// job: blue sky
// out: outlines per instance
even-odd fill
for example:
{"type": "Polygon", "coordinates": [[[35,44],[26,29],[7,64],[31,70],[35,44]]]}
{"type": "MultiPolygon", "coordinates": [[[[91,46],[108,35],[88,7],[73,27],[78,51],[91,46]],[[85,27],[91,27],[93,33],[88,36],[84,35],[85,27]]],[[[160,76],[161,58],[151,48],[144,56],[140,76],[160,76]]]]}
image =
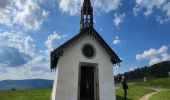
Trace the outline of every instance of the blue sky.
{"type": "MultiPolygon", "coordinates": [[[[54,79],[54,73],[55,72],[51,73],[49,67],[49,52],[74,36],[79,33],[80,27],[80,8],[82,4],[83,0],[14,0],[0,0],[0,80],[11,79],[28,79],[33,78],[54,79]]],[[[121,64],[121,67],[114,67],[114,74],[122,73],[126,71],[133,70],[136,68],[151,65],[163,61],[170,60],[170,4],[169,0],[91,0],[94,10],[94,27],[109,45],[118,55],[123,61],[121,64]]]]}

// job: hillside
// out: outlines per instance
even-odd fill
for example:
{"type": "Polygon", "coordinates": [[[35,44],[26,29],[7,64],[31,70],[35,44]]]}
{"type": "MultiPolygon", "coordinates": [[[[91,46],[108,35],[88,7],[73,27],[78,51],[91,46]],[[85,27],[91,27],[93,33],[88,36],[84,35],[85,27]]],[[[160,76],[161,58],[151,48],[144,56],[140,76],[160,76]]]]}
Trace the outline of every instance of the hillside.
{"type": "Polygon", "coordinates": [[[13,88],[18,89],[27,89],[42,88],[47,88],[52,87],[53,83],[53,81],[51,80],[37,79],[28,79],[26,80],[6,80],[0,81],[0,90],[9,90],[13,88]]]}
{"type": "Polygon", "coordinates": [[[143,77],[150,78],[160,78],[169,77],[168,72],[170,72],[170,61],[164,61],[159,63],[158,63],[151,66],[147,66],[136,69],[133,71],[126,72],[122,74],[117,74],[119,75],[115,76],[115,81],[119,81],[122,75],[125,75],[128,80],[141,79],[145,78],[143,77]]]}

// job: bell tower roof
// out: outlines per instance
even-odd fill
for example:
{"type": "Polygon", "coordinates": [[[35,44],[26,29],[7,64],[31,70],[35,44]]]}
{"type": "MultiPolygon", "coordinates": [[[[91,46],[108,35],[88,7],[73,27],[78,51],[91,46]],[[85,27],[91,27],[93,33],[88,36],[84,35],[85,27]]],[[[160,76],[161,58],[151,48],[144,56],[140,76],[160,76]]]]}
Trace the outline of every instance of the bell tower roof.
{"type": "Polygon", "coordinates": [[[84,0],[83,7],[91,7],[91,3],[90,0],[84,0]]]}

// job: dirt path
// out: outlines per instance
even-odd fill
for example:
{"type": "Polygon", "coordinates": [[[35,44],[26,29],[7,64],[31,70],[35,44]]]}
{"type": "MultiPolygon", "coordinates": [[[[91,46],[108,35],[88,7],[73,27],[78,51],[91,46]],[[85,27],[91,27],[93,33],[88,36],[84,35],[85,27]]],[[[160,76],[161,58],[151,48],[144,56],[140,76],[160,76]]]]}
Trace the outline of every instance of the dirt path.
{"type": "Polygon", "coordinates": [[[166,90],[167,89],[156,88],[148,87],[151,89],[155,91],[155,92],[150,93],[145,95],[141,98],[138,100],[149,100],[149,97],[159,92],[166,90]]]}

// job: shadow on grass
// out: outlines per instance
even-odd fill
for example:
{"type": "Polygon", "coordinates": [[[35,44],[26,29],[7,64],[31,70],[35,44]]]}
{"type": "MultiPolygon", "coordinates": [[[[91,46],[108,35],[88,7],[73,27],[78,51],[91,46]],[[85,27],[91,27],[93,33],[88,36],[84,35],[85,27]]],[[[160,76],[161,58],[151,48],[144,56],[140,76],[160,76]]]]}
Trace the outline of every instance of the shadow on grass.
{"type": "MultiPolygon", "coordinates": [[[[116,96],[116,100],[124,100],[124,97],[117,95],[116,96]]],[[[133,100],[128,98],[127,98],[127,100],[133,100]]]]}

